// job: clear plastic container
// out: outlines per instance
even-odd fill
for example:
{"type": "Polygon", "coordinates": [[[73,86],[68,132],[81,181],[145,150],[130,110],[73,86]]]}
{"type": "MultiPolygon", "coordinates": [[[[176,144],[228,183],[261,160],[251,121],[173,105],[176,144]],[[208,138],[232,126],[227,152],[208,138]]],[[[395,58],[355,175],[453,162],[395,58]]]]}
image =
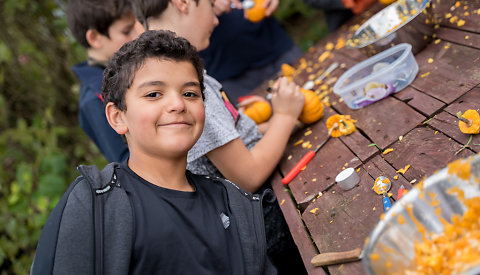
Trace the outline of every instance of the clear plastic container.
{"type": "Polygon", "coordinates": [[[335,94],[339,95],[350,108],[355,109],[359,109],[388,96],[393,93],[399,92],[412,82],[418,72],[418,65],[411,51],[412,47],[409,43],[402,43],[371,57],[352,67],[341,76],[335,84],[333,90],[335,94]]]}

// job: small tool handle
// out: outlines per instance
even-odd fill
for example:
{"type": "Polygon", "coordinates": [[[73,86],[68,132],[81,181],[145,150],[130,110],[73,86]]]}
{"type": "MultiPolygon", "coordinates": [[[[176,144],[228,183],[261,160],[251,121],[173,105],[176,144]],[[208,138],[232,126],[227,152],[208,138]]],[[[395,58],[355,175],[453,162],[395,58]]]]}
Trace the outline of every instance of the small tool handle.
{"type": "Polygon", "coordinates": [[[281,182],[285,185],[287,185],[289,183],[296,177],[303,167],[305,167],[311,159],[315,156],[315,152],[313,151],[309,151],[308,153],[304,155],[302,159],[293,167],[287,175],[283,178],[281,182]]]}
{"type": "Polygon", "coordinates": [[[356,248],[356,249],[348,251],[340,252],[322,253],[315,256],[311,259],[311,264],[315,266],[322,266],[350,262],[360,260],[361,249],[360,248],[356,248]]]}
{"type": "Polygon", "coordinates": [[[384,196],[383,199],[383,204],[385,212],[387,212],[392,206],[391,202],[388,196],[384,196]]]}

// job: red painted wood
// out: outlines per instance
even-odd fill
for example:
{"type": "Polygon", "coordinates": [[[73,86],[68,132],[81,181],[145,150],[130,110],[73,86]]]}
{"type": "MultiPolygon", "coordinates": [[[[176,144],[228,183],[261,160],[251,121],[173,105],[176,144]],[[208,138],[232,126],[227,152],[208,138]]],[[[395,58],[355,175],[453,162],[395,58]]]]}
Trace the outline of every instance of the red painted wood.
{"type": "Polygon", "coordinates": [[[428,117],[430,116],[440,109],[446,105],[446,104],[438,100],[415,89],[411,87],[408,87],[403,90],[399,92],[394,94],[394,97],[406,103],[410,106],[424,115],[428,117]]]}
{"type": "MultiPolygon", "coordinates": [[[[466,46],[472,47],[478,49],[480,49],[480,34],[463,31],[459,31],[454,29],[442,27],[437,30],[437,35],[438,39],[439,39],[453,43],[460,44],[466,46]]],[[[476,16],[480,16],[480,15],[476,15],[476,16]]]]}
{"type": "Polygon", "coordinates": [[[445,0],[435,0],[431,2],[434,3],[433,8],[433,12],[438,15],[439,19],[441,20],[440,25],[445,26],[452,28],[470,31],[480,33],[480,26],[478,23],[478,18],[479,16],[477,11],[480,7],[480,1],[478,0],[461,1],[445,0]],[[462,26],[459,26],[458,21],[463,19],[466,23],[462,26]],[[456,16],[457,20],[453,20],[451,19],[456,16]],[[452,15],[449,17],[446,15],[448,14],[452,15]],[[458,1],[459,5],[455,6],[458,1]]]}
{"type": "Polygon", "coordinates": [[[432,43],[424,50],[415,56],[419,67],[419,72],[417,77],[411,85],[418,90],[448,104],[451,103],[480,83],[480,51],[469,47],[448,43],[443,41],[437,44],[432,43]]]}
{"type": "MultiPolygon", "coordinates": [[[[428,124],[436,130],[446,135],[461,144],[467,144],[469,139],[471,135],[465,134],[460,131],[458,125],[458,118],[446,112],[441,112],[432,118],[428,123],[428,124]]],[[[470,149],[475,152],[480,152],[480,139],[480,135],[472,135],[472,139],[470,143],[471,148],[470,149]],[[479,145],[474,145],[478,143],[479,145]]]]}
{"type": "Polygon", "coordinates": [[[473,152],[468,150],[464,150],[456,156],[455,153],[462,145],[458,143],[444,134],[439,132],[436,135],[434,130],[426,127],[420,127],[413,130],[403,137],[402,141],[392,146],[397,153],[385,155],[384,159],[396,169],[404,168],[407,165],[412,165],[403,176],[409,181],[416,179],[418,182],[425,177],[444,167],[450,162],[459,158],[464,158],[473,154],[473,152]]]}
{"type": "MultiPolygon", "coordinates": [[[[382,197],[371,190],[371,184],[374,180],[364,169],[360,169],[359,175],[361,179],[359,185],[347,191],[342,190],[336,185],[322,195],[309,205],[302,215],[304,221],[308,228],[312,238],[319,249],[320,253],[325,252],[338,252],[345,251],[357,248],[363,248],[364,241],[377,223],[383,211],[382,197]]],[[[337,271],[341,274],[363,274],[363,269],[360,262],[344,264],[341,269],[339,265],[329,267],[330,272],[337,271]]]]}
{"type": "Polygon", "coordinates": [[[469,109],[473,109],[476,110],[480,109],[480,87],[477,86],[467,93],[445,108],[445,111],[449,112],[452,115],[456,116],[457,112],[460,111],[464,112],[469,109]]]}
{"type": "Polygon", "coordinates": [[[352,110],[348,113],[357,121],[356,125],[360,129],[375,143],[382,149],[397,140],[398,136],[405,134],[425,119],[425,117],[406,104],[392,97],[388,97],[358,110],[352,110]]]}
{"type": "Polygon", "coordinates": [[[310,261],[316,253],[316,249],[310,238],[308,233],[306,230],[295,203],[281,182],[281,174],[275,173],[271,181],[272,187],[277,197],[278,202],[288,225],[293,238],[298,248],[304,264],[308,273],[311,274],[317,274],[321,275],[325,274],[324,270],[320,267],[315,267],[311,265],[310,261]]]}

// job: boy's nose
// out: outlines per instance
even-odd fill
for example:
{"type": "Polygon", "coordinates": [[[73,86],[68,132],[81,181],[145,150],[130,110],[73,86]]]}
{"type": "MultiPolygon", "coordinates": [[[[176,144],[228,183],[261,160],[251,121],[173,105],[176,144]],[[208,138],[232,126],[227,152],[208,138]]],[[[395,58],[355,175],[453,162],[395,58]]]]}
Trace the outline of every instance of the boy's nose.
{"type": "Polygon", "coordinates": [[[184,99],[181,95],[177,94],[173,94],[168,97],[167,107],[167,111],[170,112],[183,112],[185,109],[185,104],[184,99]]]}

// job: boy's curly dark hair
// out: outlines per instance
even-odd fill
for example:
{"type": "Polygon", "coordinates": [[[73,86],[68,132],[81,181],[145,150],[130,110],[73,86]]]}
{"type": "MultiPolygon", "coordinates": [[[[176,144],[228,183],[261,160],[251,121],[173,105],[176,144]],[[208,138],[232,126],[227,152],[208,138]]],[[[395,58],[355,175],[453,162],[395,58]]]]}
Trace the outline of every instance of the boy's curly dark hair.
{"type": "Polygon", "coordinates": [[[109,102],[113,102],[118,109],[126,111],[125,95],[126,91],[130,88],[136,73],[145,62],[146,58],[155,58],[163,60],[180,61],[186,61],[191,63],[195,67],[203,97],[204,86],[203,81],[203,62],[198,53],[195,47],[190,44],[186,39],[177,36],[174,32],[163,30],[158,30],[154,31],[146,31],[137,39],[123,45],[118,52],[116,52],[109,62],[103,74],[102,96],[105,105],[109,102]]]}
{"type": "Polygon", "coordinates": [[[117,20],[128,14],[133,12],[131,4],[129,0],[69,0],[67,4],[66,15],[69,28],[71,32],[80,45],[86,48],[90,48],[90,46],[86,39],[86,32],[90,29],[94,29],[107,37],[109,37],[108,29],[117,20]]]}

